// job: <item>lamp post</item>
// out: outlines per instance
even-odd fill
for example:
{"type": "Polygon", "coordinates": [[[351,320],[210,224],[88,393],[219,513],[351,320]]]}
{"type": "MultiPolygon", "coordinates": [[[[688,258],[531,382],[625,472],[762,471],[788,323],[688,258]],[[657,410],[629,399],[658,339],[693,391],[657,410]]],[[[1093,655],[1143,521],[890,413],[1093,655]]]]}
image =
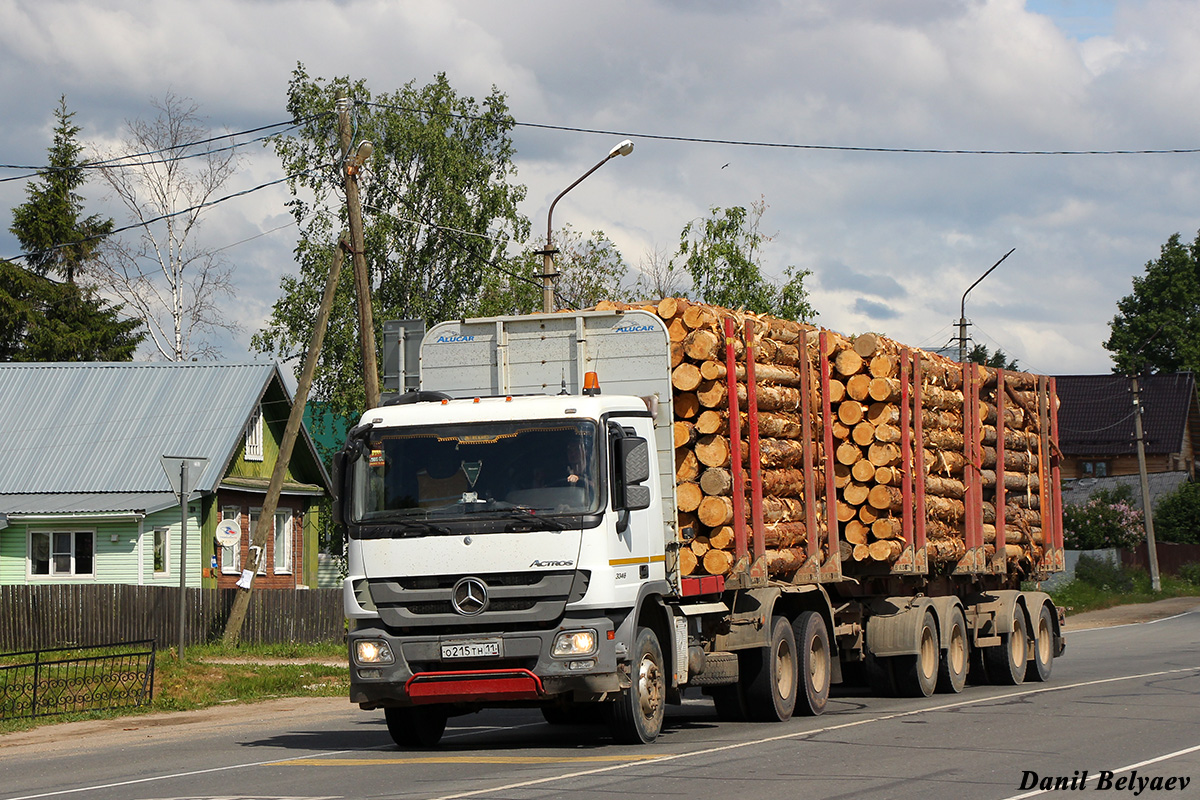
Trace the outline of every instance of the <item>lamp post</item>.
{"type": "Polygon", "coordinates": [[[560,193],[550,205],[547,217],[547,232],[545,249],[540,252],[544,259],[543,263],[544,269],[541,276],[543,283],[543,312],[553,312],[556,306],[553,281],[557,274],[553,259],[553,254],[558,251],[554,248],[552,237],[552,217],[555,206],[563,196],[614,157],[630,155],[634,147],[634,143],[627,139],[614,146],[605,157],[560,193]]]}
{"type": "Polygon", "coordinates": [[[1016,249],[1014,248],[1007,253],[972,284],[963,294],[960,307],[960,317],[958,321],[959,333],[959,362],[962,363],[967,360],[966,348],[967,337],[966,333],[967,321],[965,318],[965,302],[967,295],[974,288],[1008,257],[1016,249]]]}

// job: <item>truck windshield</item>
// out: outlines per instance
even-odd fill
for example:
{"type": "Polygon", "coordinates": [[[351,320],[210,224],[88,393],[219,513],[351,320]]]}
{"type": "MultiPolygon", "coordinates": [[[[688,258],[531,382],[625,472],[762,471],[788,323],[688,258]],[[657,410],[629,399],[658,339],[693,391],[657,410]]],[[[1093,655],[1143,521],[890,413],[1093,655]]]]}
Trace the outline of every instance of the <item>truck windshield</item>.
{"type": "Polygon", "coordinates": [[[478,515],[513,516],[515,512],[541,516],[594,514],[600,509],[599,462],[595,423],[590,421],[527,421],[478,423],[416,428],[372,428],[363,454],[354,465],[353,516],[357,522],[445,520],[478,515]]]}

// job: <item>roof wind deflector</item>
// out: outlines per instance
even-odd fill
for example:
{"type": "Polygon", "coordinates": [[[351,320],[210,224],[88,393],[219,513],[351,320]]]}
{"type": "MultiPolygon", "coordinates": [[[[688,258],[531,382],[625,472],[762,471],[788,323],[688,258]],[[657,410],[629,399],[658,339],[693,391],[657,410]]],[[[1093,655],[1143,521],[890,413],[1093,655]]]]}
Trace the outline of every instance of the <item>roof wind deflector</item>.
{"type": "Polygon", "coordinates": [[[403,405],[424,402],[439,402],[453,399],[450,395],[442,392],[434,391],[415,391],[410,391],[391,399],[390,399],[380,405],[385,406],[403,405]]]}

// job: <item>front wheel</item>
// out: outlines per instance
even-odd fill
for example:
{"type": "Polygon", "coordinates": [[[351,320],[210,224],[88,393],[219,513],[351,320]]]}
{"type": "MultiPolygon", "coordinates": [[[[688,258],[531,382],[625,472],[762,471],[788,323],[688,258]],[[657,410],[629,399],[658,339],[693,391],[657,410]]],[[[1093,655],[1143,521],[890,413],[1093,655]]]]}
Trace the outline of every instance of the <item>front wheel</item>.
{"type": "Polygon", "coordinates": [[[635,643],[631,686],[613,704],[611,714],[611,725],[614,738],[621,743],[636,744],[653,742],[661,732],[664,720],[667,686],[662,652],[657,636],[649,628],[639,628],[635,643]]]}
{"type": "Polygon", "coordinates": [[[405,748],[426,748],[436,746],[444,733],[448,714],[437,706],[416,706],[412,707],[386,708],[385,715],[388,731],[396,745],[405,748]]]}

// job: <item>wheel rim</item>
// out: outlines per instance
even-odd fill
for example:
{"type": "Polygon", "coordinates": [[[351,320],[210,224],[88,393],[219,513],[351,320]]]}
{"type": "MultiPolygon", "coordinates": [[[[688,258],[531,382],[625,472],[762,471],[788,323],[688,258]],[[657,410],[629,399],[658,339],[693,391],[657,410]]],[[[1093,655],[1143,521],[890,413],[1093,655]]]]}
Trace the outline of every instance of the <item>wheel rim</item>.
{"type": "Polygon", "coordinates": [[[1043,664],[1048,664],[1051,660],[1051,641],[1052,635],[1048,621],[1044,616],[1040,618],[1035,642],[1037,660],[1043,664]]]}
{"type": "Polygon", "coordinates": [[[815,691],[821,691],[827,682],[828,660],[823,642],[819,636],[813,636],[809,645],[809,662],[808,669],[810,685],[815,691]]]}
{"type": "Polygon", "coordinates": [[[796,681],[795,662],[794,655],[786,641],[781,641],[775,653],[776,670],[775,668],[777,693],[783,699],[788,699],[792,693],[792,688],[796,681]]]}
{"type": "Polygon", "coordinates": [[[654,718],[662,705],[662,675],[658,666],[652,658],[643,657],[639,666],[638,687],[639,703],[641,712],[647,719],[654,718]]]}
{"type": "MultiPolygon", "coordinates": [[[[1014,620],[1013,630],[1009,637],[1009,650],[1013,665],[1017,667],[1022,667],[1027,659],[1025,627],[1016,620],[1014,620]]],[[[1019,614],[1022,612],[1018,611],[1015,613],[1019,614]]]]}
{"type": "Polygon", "coordinates": [[[961,626],[955,625],[951,631],[951,637],[947,653],[947,659],[951,672],[956,675],[965,672],[967,665],[967,651],[965,634],[961,626]]]}
{"type": "Polygon", "coordinates": [[[933,630],[927,627],[922,632],[919,657],[921,673],[926,680],[932,679],[936,676],[937,668],[937,646],[933,630]]]}

